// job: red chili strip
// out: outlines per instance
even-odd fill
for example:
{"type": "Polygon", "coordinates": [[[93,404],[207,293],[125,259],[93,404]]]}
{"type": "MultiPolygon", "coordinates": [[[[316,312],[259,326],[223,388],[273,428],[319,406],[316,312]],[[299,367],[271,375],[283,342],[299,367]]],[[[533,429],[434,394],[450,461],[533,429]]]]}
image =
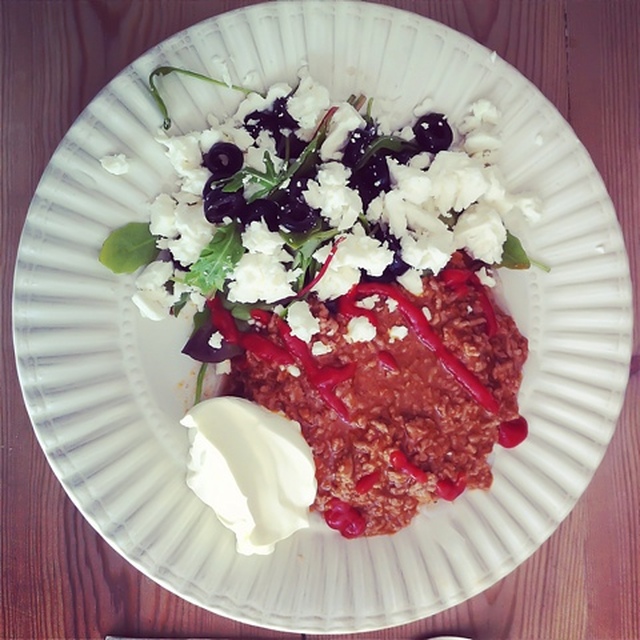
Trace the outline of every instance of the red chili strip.
{"type": "Polygon", "coordinates": [[[238,344],[240,340],[240,332],[230,311],[223,306],[220,296],[217,295],[213,298],[206,301],[211,313],[211,321],[216,330],[220,332],[225,340],[231,344],[238,344]]]}
{"type": "Polygon", "coordinates": [[[266,327],[269,323],[272,317],[273,313],[264,309],[259,309],[255,308],[250,311],[250,315],[253,320],[261,324],[266,327]]]}
{"type": "Polygon", "coordinates": [[[345,538],[355,538],[360,536],[365,532],[366,526],[366,521],[358,509],[337,498],[333,498],[328,502],[328,507],[323,514],[326,522],[329,527],[339,531],[345,538]]]}
{"type": "Polygon", "coordinates": [[[444,500],[451,501],[455,500],[458,496],[462,494],[466,488],[466,480],[463,474],[460,474],[455,482],[447,478],[440,479],[436,484],[436,494],[444,500]]]}
{"type": "Polygon", "coordinates": [[[375,294],[383,295],[393,299],[398,303],[398,308],[415,332],[420,341],[436,355],[442,365],[468,392],[481,406],[491,413],[497,413],[499,408],[498,403],[488,388],[483,385],[471,371],[453,354],[447,349],[442,341],[429,324],[421,309],[414,304],[394,286],[383,283],[363,283],[356,286],[356,294],[365,296],[375,294]]]}
{"type": "Polygon", "coordinates": [[[409,461],[405,454],[401,450],[396,450],[390,453],[389,459],[392,467],[397,471],[407,474],[419,483],[426,483],[428,478],[427,473],[421,469],[416,465],[409,461]]]}
{"type": "Polygon", "coordinates": [[[387,351],[380,351],[378,354],[378,360],[381,367],[386,370],[392,372],[399,372],[399,366],[396,360],[392,354],[387,351]]]}
{"type": "Polygon", "coordinates": [[[284,366],[294,364],[294,359],[289,352],[275,344],[267,338],[252,332],[242,333],[239,342],[240,346],[260,359],[284,366]]]}
{"type": "Polygon", "coordinates": [[[366,309],[357,305],[357,296],[356,298],[357,287],[353,287],[346,295],[341,296],[338,300],[338,312],[348,318],[350,318],[362,316],[368,318],[367,319],[372,325],[377,327],[377,314],[372,310],[366,309]]]}

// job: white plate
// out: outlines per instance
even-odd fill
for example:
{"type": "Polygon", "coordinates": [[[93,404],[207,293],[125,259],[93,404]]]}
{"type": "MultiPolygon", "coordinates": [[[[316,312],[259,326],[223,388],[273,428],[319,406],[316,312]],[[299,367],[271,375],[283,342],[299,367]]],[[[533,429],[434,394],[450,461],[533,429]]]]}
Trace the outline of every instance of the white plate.
{"type": "MultiPolygon", "coordinates": [[[[509,65],[469,39],[426,18],[365,2],[304,1],[262,4],[211,19],[175,35],[134,62],[96,97],[68,132],[46,170],[31,204],[21,242],[15,276],[14,334],[20,376],[26,402],[38,438],[55,473],[78,508],[111,545],[149,577],[192,602],[238,621],[295,632],[328,633],[372,630],[408,622],[456,605],[495,583],[534,552],[567,515],[591,479],[613,433],[626,387],[632,319],[628,260],[611,202],[590,158],[567,124],[541,93],[509,65]],[[511,189],[532,191],[544,200],[544,218],[525,240],[531,253],[553,266],[550,275],[537,270],[506,274],[506,300],[532,347],[520,398],[532,435],[520,448],[495,453],[495,483],[490,492],[468,492],[458,502],[431,508],[396,536],[346,541],[315,518],[310,529],[279,545],[273,557],[236,556],[233,537],[190,492],[184,483],[187,437],[178,423],[189,394],[180,385],[193,367],[179,352],[187,326],[169,322],[158,325],[140,320],[130,301],[132,277],[115,277],[97,262],[98,249],[111,228],[144,216],[145,203],[169,185],[171,170],[153,137],[162,120],[144,85],[149,71],[159,64],[170,64],[220,76],[225,63],[234,82],[254,76],[263,87],[280,80],[293,81],[303,60],[338,99],[359,92],[389,101],[398,114],[408,118],[413,106],[427,96],[455,121],[473,99],[489,97],[504,113],[498,129],[505,142],[500,163],[511,189]],[[113,152],[131,158],[131,172],[118,178],[103,171],[98,159],[113,152]]],[[[230,112],[240,98],[230,91],[172,75],[163,84],[177,129],[203,128],[206,112],[230,112]]]]}

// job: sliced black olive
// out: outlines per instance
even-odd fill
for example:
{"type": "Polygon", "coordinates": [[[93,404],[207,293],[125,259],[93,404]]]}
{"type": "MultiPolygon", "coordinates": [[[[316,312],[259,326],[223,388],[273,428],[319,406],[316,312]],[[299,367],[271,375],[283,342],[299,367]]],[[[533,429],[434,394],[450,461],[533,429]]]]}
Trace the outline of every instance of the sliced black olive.
{"type": "Polygon", "coordinates": [[[264,220],[270,231],[278,231],[280,212],[280,208],[276,202],[264,198],[260,198],[250,203],[249,203],[242,213],[241,217],[241,221],[245,226],[256,220],[264,220]]]}
{"type": "Polygon", "coordinates": [[[212,174],[211,179],[216,180],[221,180],[230,177],[242,168],[243,162],[243,152],[234,144],[226,142],[219,142],[214,144],[208,152],[203,157],[203,164],[212,174]]]}
{"type": "Polygon", "coordinates": [[[360,160],[377,135],[376,128],[371,124],[353,131],[343,149],[342,163],[348,167],[353,168],[360,160]]]}
{"type": "Polygon", "coordinates": [[[204,213],[207,220],[213,224],[218,224],[223,222],[226,217],[233,219],[241,219],[243,212],[247,205],[242,193],[240,191],[234,192],[224,192],[221,187],[217,187],[208,191],[204,196],[204,213]]]}
{"type": "Polygon", "coordinates": [[[435,113],[429,113],[419,118],[412,129],[415,137],[416,142],[421,149],[434,154],[448,149],[453,141],[453,133],[444,114],[435,113]]]}
{"type": "Polygon", "coordinates": [[[365,207],[376,197],[382,192],[390,191],[391,185],[391,181],[386,156],[381,154],[376,154],[369,159],[364,166],[359,169],[352,174],[349,181],[349,185],[353,188],[357,190],[365,207]]]}
{"type": "Polygon", "coordinates": [[[319,211],[310,207],[304,202],[296,200],[291,200],[282,204],[280,208],[279,222],[280,226],[289,231],[299,233],[307,232],[314,228],[319,218],[319,211]]]}

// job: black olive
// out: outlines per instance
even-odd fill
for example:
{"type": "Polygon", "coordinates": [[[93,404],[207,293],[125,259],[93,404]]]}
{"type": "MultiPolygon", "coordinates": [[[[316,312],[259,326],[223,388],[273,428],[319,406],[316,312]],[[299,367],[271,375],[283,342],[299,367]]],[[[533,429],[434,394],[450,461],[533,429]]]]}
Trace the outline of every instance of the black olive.
{"type": "Polygon", "coordinates": [[[382,192],[388,191],[391,186],[391,181],[386,156],[381,154],[376,154],[369,159],[365,165],[352,174],[349,181],[349,185],[353,188],[357,190],[365,208],[376,197],[382,192]]]}
{"type": "Polygon", "coordinates": [[[243,162],[243,152],[234,144],[226,142],[219,142],[214,144],[208,152],[203,157],[203,164],[212,174],[211,179],[216,180],[221,180],[230,177],[242,168],[243,162]]]}
{"type": "Polygon", "coordinates": [[[453,141],[453,133],[444,114],[435,113],[429,113],[419,118],[412,129],[415,137],[416,142],[421,149],[434,154],[448,149],[453,141]]]}
{"type": "Polygon", "coordinates": [[[213,224],[218,224],[223,222],[226,216],[234,220],[242,218],[243,212],[247,205],[242,193],[238,191],[236,192],[224,192],[220,186],[205,193],[204,200],[204,213],[207,220],[213,224]]]}
{"type": "Polygon", "coordinates": [[[256,220],[264,220],[269,230],[274,231],[278,230],[280,214],[280,208],[276,202],[264,198],[260,198],[250,203],[249,203],[242,213],[241,217],[241,221],[245,226],[256,220]]]}
{"type": "Polygon", "coordinates": [[[354,130],[351,134],[343,150],[342,163],[346,166],[352,168],[358,163],[363,156],[366,150],[377,136],[377,131],[375,127],[371,125],[354,130]]]}
{"type": "Polygon", "coordinates": [[[279,219],[279,225],[288,231],[302,233],[307,232],[315,227],[319,218],[319,211],[310,207],[304,202],[297,200],[289,200],[281,205],[279,219]]]}
{"type": "Polygon", "coordinates": [[[275,135],[276,143],[276,153],[280,158],[293,159],[298,158],[306,146],[308,144],[292,133],[285,135],[275,135]]]}
{"type": "Polygon", "coordinates": [[[275,129],[276,127],[275,119],[271,113],[262,111],[255,111],[250,113],[245,117],[243,122],[245,128],[255,140],[263,130],[271,131],[275,129]]]}

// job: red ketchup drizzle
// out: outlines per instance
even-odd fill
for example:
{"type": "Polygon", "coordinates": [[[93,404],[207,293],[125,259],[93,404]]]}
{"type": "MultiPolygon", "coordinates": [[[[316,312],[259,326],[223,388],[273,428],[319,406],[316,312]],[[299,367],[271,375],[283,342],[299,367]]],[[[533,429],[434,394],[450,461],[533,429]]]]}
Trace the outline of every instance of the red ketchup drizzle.
{"type": "Polygon", "coordinates": [[[473,288],[478,295],[481,308],[485,317],[486,325],[485,330],[488,337],[495,336],[498,326],[494,307],[484,287],[480,281],[476,273],[465,269],[447,268],[440,272],[440,277],[443,282],[457,293],[463,295],[469,288],[473,288]]]}
{"type": "Polygon", "coordinates": [[[525,440],[528,434],[528,424],[525,418],[521,416],[512,420],[503,422],[498,426],[498,443],[505,448],[512,448],[518,445],[525,440]]]}
{"type": "Polygon", "coordinates": [[[361,536],[364,532],[366,528],[366,521],[359,511],[354,507],[337,498],[333,498],[328,502],[328,507],[324,512],[324,517],[326,522],[329,527],[337,530],[346,538],[355,538],[361,536]]]}
{"type": "Polygon", "coordinates": [[[468,392],[484,409],[493,414],[498,412],[499,406],[491,391],[480,382],[472,372],[468,370],[462,362],[446,348],[442,341],[429,324],[421,309],[414,304],[394,286],[383,283],[361,283],[355,287],[354,295],[361,296],[376,294],[382,295],[392,299],[397,302],[399,310],[416,333],[419,340],[430,350],[435,354],[441,364],[468,392]]]}
{"type": "Polygon", "coordinates": [[[404,453],[398,449],[390,453],[389,459],[392,467],[397,471],[407,474],[419,483],[424,483],[428,481],[427,473],[411,462],[408,459],[404,453]]]}
{"type": "Polygon", "coordinates": [[[463,474],[460,474],[455,482],[446,478],[440,479],[436,484],[436,494],[444,500],[451,501],[455,500],[458,496],[462,494],[466,488],[466,480],[463,474]]]}
{"type": "Polygon", "coordinates": [[[288,351],[303,368],[309,381],[316,389],[324,401],[346,422],[350,421],[349,411],[344,403],[334,392],[335,387],[339,384],[352,378],[355,373],[356,367],[354,362],[341,367],[320,367],[316,362],[308,346],[304,341],[293,335],[289,326],[278,316],[274,315],[279,333],[288,351]]]}
{"type": "Polygon", "coordinates": [[[357,482],[355,486],[355,491],[360,494],[366,493],[372,489],[379,482],[381,475],[379,470],[366,475],[361,477],[357,482]]]}

